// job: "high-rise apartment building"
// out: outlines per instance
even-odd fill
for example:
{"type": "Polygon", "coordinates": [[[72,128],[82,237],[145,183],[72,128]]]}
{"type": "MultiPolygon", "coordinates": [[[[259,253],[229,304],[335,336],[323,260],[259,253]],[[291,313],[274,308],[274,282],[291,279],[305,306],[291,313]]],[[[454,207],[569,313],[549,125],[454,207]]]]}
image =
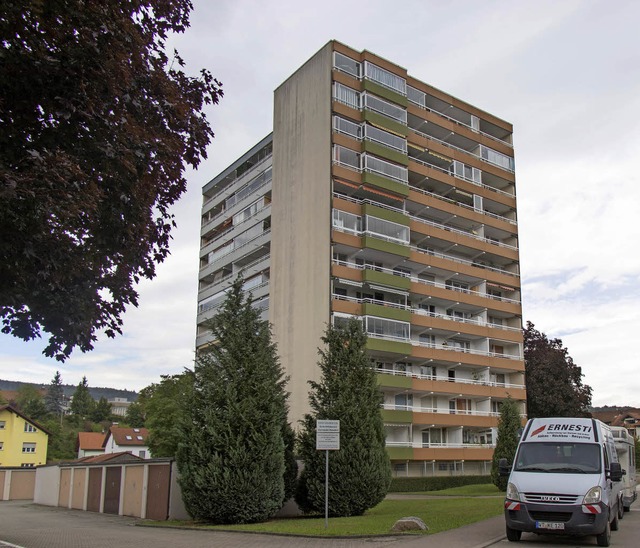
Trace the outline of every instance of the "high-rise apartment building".
{"type": "Polygon", "coordinates": [[[273,132],[203,188],[197,347],[211,342],[202,322],[214,315],[231,281],[242,270],[246,289],[272,324],[282,363],[289,376],[291,418],[295,423],[308,408],[308,379],[319,379],[317,350],[327,325],[354,316],[360,318],[368,335],[368,349],[384,397],[383,412],[389,453],[396,476],[489,472],[500,406],[510,396],[525,414],[524,369],[512,125],[410,76],[405,69],[367,51],[359,52],[332,40],[275,90],[273,132]]]}

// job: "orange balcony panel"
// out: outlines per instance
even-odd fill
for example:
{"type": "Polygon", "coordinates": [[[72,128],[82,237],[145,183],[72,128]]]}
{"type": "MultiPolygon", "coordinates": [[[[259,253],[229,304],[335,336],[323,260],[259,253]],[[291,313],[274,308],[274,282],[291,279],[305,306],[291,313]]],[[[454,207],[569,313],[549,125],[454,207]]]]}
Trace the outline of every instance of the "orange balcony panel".
{"type": "Polygon", "coordinates": [[[436,424],[444,426],[463,426],[487,428],[490,427],[497,427],[499,418],[490,416],[484,416],[457,414],[435,413],[427,413],[413,412],[413,424],[436,424]]]}
{"type": "Polygon", "coordinates": [[[411,323],[419,326],[458,332],[483,337],[493,338],[520,343],[522,342],[522,333],[519,331],[512,331],[488,327],[489,326],[470,323],[458,322],[441,318],[418,314],[412,314],[411,323]]]}
{"type": "Polygon", "coordinates": [[[338,299],[333,298],[332,301],[332,311],[337,312],[353,315],[362,315],[362,305],[356,303],[338,299]]]}
{"type": "Polygon", "coordinates": [[[502,311],[518,315],[522,314],[520,304],[501,301],[487,297],[434,286],[417,282],[413,282],[411,286],[411,292],[423,295],[427,295],[444,299],[485,307],[489,309],[502,311]]]}
{"type": "Polygon", "coordinates": [[[331,272],[332,276],[351,280],[359,282],[362,282],[362,270],[355,269],[350,267],[336,264],[332,264],[331,272]]]}
{"type": "Polygon", "coordinates": [[[454,460],[458,461],[462,460],[469,461],[485,461],[492,460],[494,448],[484,447],[473,448],[471,447],[465,447],[463,448],[418,448],[413,450],[413,454],[414,460],[435,460],[439,461],[454,460]]]}

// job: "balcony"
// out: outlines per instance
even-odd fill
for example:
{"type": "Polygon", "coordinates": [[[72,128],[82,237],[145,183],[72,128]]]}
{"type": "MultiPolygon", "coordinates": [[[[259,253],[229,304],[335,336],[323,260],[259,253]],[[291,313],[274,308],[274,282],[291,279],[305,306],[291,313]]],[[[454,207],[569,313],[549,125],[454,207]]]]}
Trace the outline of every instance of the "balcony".
{"type": "MultiPolygon", "coordinates": [[[[375,271],[399,278],[405,278],[410,280],[410,282],[439,288],[451,291],[477,296],[502,302],[520,305],[521,301],[517,299],[512,299],[496,295],[489,293],[459,288],[442,283],[423,279],[415,276],[400,272],[390,268],[380,267],[375,271]]],[[[367,265],[358,264],[354,262],[338,260],[334,259],[331,263],[341,266],[358,270],[368,270],[367,265]]],[[[456,300],[459,298],[452,296],[452,300],[456,300]]]]}

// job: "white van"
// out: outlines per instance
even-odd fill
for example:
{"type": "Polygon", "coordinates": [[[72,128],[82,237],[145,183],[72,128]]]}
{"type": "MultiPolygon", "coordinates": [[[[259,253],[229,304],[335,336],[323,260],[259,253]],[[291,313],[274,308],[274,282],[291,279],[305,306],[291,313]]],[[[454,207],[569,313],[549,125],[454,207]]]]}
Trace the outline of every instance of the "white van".
{"type": "Polygon", "coordinates": [[[623,512],[620,502],[622,471],[617,459],[613,436],[609,427],[598,420],[583,418],[540,418],[528,420],[519,443],[513,465],[510,469],[505,459],[500,459],[500,475],[509,475],[505,504],[506,533],[509,541],[519,541],[523,531],[541,534],[596,535],[598,546],[609,546],[611,531],[618,529],[618,521],[623,512]]]}
{"type": "Polygon", "coordinates": [[[621,495],[624,511],[629,511],[631,505],[636,499],[636,471],[635,448],[635,443],[634,439],[624,427],[616,427],[612,426],[611,428],[615,443],[619,462],[623,470],[622,489],[621,495]]]}

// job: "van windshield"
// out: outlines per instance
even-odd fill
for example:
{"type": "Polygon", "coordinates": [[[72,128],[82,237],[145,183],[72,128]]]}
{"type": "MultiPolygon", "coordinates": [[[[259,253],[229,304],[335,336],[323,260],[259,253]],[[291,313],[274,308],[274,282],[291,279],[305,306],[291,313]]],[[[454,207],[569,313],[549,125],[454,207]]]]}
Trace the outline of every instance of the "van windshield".
{"type": "Polygon", "coordinates": [[[514,471],[531,472],[591,474],[600,473],[601,469],[600,447],[596,444],[553,442],[535,442],[531,443],[522,443],[519,448],[514,467],[514,471]]]}

